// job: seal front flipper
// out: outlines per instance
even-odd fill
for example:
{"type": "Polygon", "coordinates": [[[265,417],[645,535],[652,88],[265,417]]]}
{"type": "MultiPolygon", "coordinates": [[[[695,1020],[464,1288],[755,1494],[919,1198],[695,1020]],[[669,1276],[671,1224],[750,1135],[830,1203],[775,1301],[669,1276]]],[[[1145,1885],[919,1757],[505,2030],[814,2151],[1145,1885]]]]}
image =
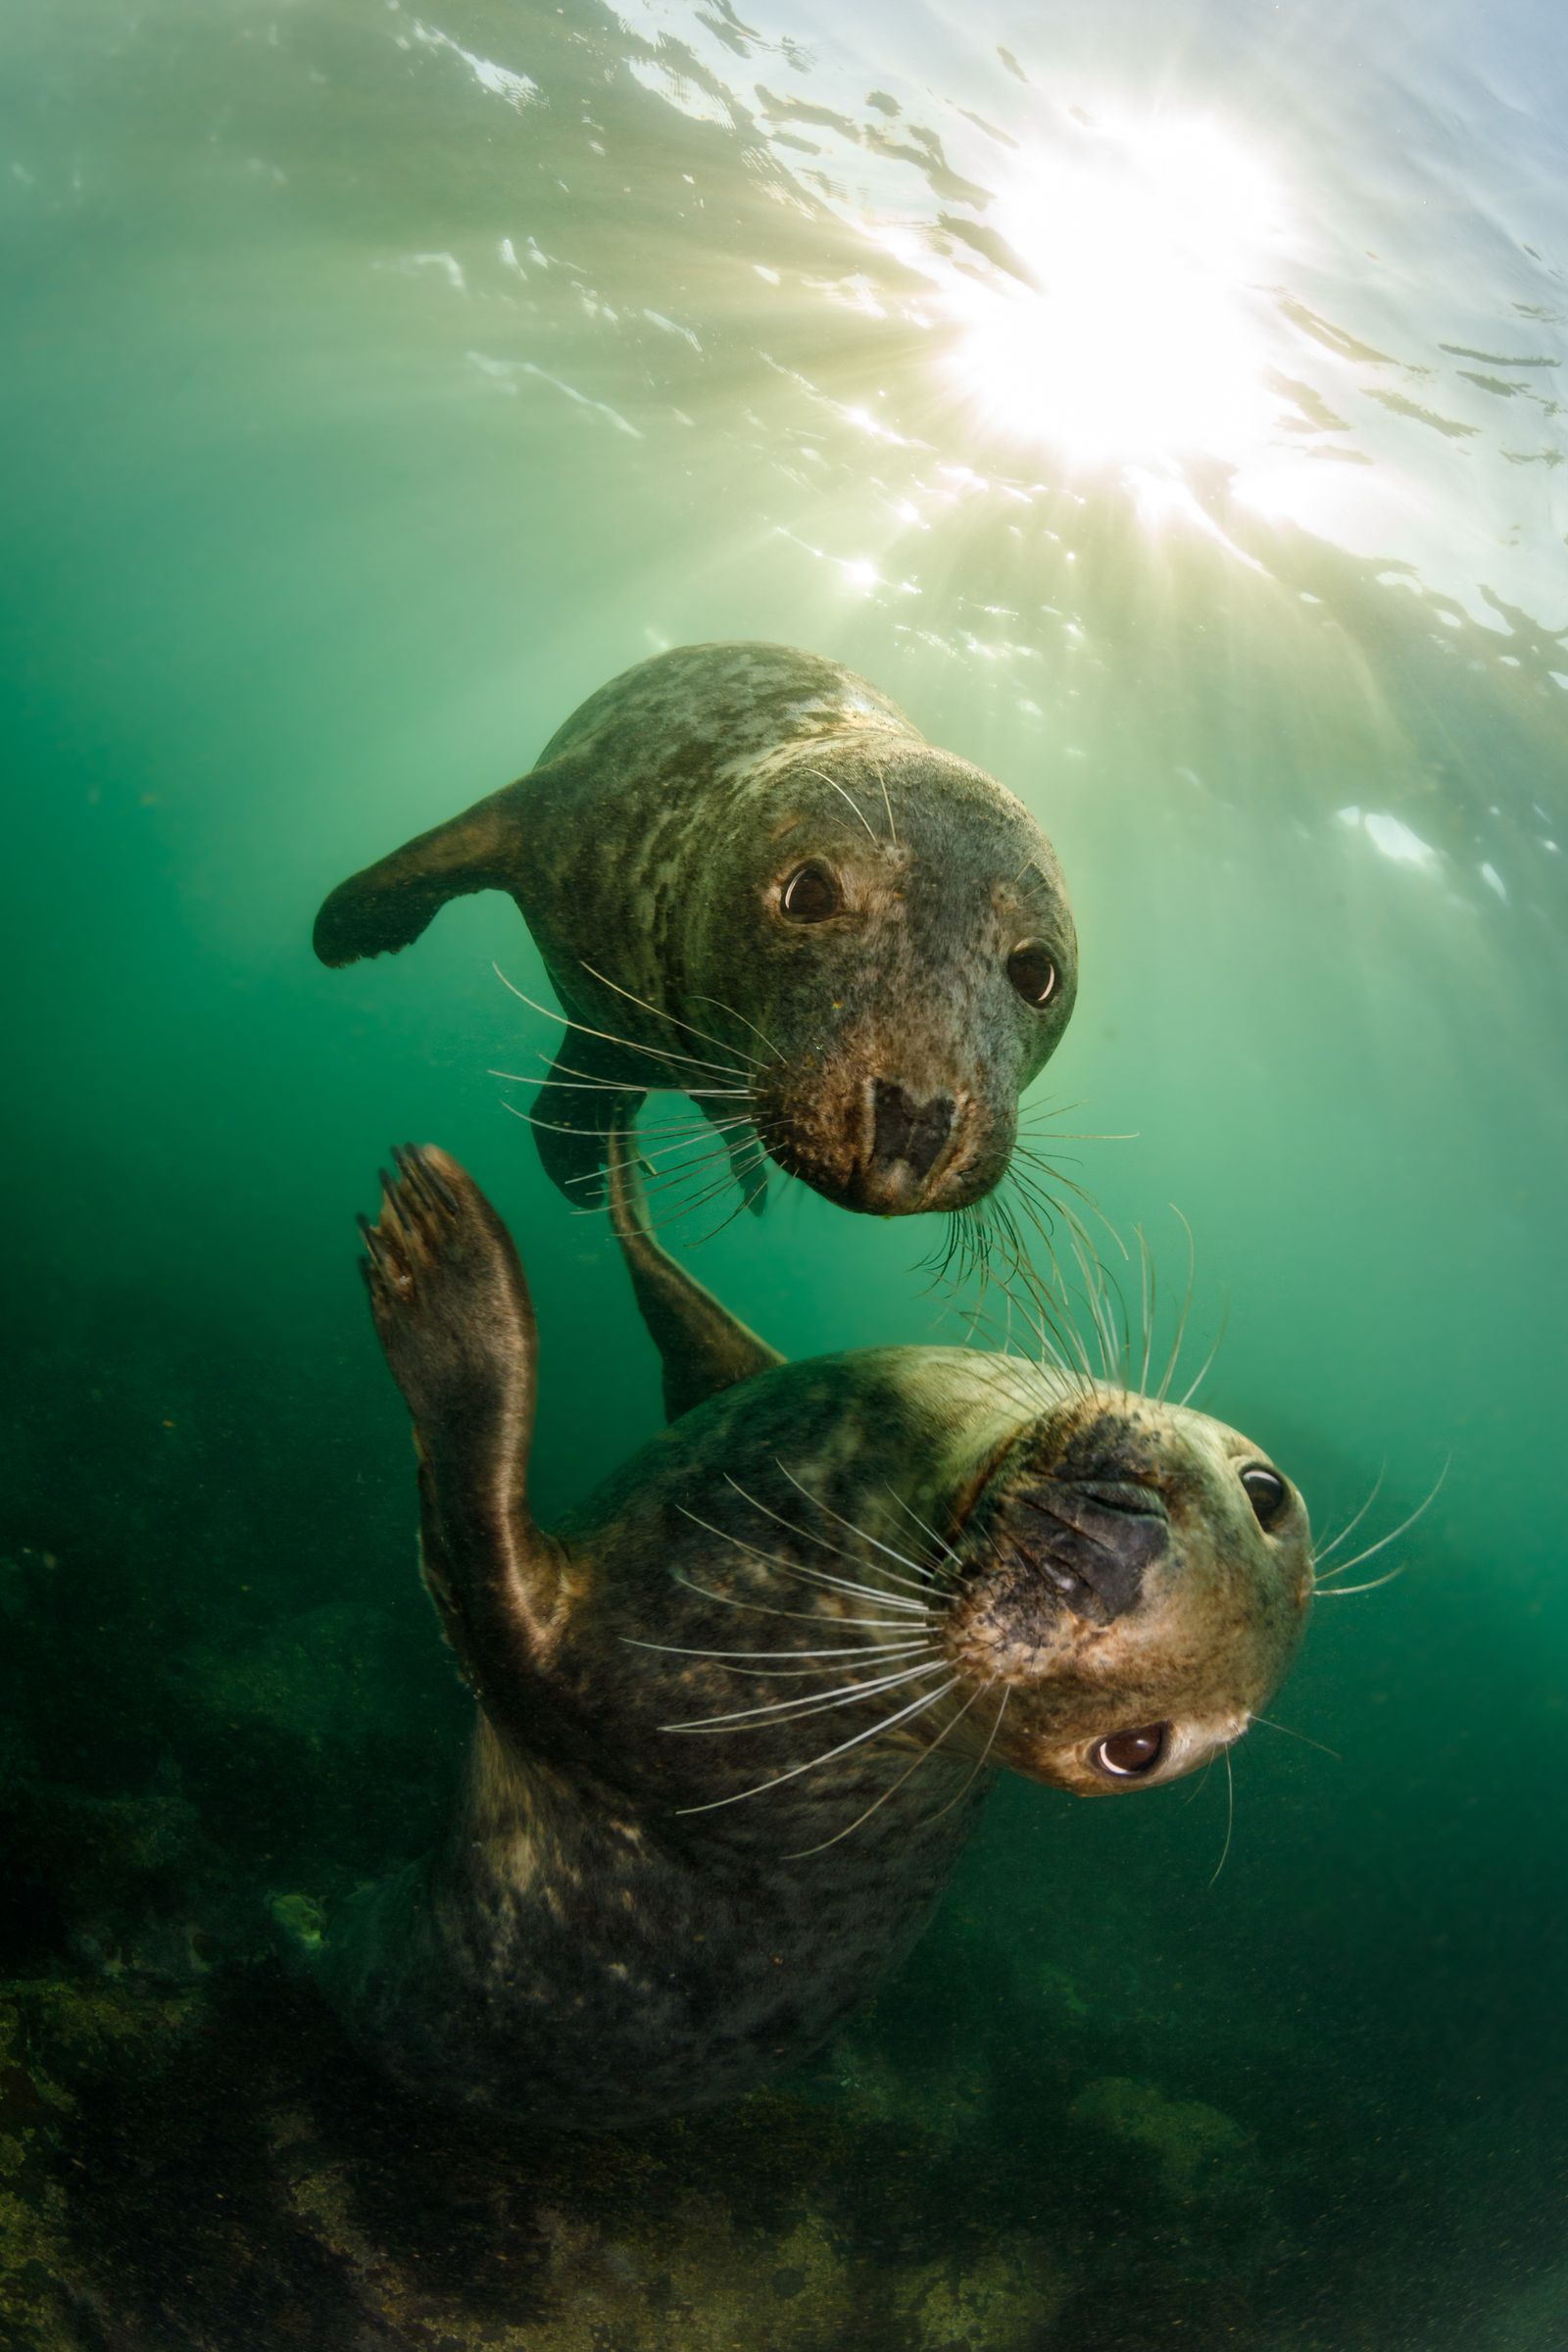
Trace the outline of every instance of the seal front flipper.
{"type": "Polygon", "coordinates": [[[335,968],[367,956],[398,952],[415,942],[449,899],[496,888],[517,897],[524,879],[528,837],[527,803],[542,814],[537,769],[355,874],[332,891],[318,912],[312,940],[319,960],[335,968]]]}
{"type": "Polygon", "coordinates": [[[609,1141],[609,1197],[611,1219],[629,1271],[640,1309],[662,1359],[664,1403],[671,1421],[725,1389],[780,1365],[785,1359],[737,1318],[669,1255],[648,1228],[636,1170],[631,1112],[616,1112],[609,1141]]]}
{"type": "Polygon", "coordinates": [[[518,1685],[537,1677],[559,1642],[571,1603],[564,1551],[537,1528],[527,1504],[526,1482],[536,1391],[536,1336],[533,1312],[520,1263],[505,1227],[466,1173],[443,1152],[409,1148],[395,1153],[398,1175],[384,1176],[378,1222],[360,1221],[367,1251],[364,1270],[382,1348],[412,1412],[419,1459],[425,1577],[467,1679],[498,1723],[514,1711],[518,1685]]]}
{"type": "Polygon", "coordinates": [[[590,1033],[573,1027],[527,1112],[542,1166],[570,1203],[584,1209],[603,1203],[610,1132],[618,1104],[633,1118],[645,1096],[638,1089],[613,1075],[613,1066],[590,1033]]]}

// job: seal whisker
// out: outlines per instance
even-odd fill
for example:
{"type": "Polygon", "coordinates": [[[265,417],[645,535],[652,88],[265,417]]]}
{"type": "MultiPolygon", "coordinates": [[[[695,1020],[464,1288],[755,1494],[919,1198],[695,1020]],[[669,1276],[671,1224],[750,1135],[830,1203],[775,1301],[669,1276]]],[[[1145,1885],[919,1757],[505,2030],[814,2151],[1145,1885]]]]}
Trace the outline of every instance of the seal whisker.
{"type": "Polygon", "coordinates": [[[962,1564],[955,1550],[928,1524],[888,1482],[884,1482],[885,1489],[896,1504],[937,1546],[956,1569],[961,1569],[962,1564]]]}
{"type": "Polygon", "coordinates": [[[760,1066],[759,1061],[730,1041],[715,1037],[642,998],[601,972],[584,958],[579,958],[581,968],[593,978],[659,1019],[663,1020],[691,1035],[712,1044],[726,1054],[734,1054],[753,1070],[760,1066]]]}
{"type": "Polygon", "coordinates": [[[867,753],[867,758],[881,789],[889,825],[889,838],[891,846],[897,849],[899,845],[884,767],[867,753]]]}
{"type": "MultiPolygon", "coordinates": [[[[925,1745],[906,1769],[850,1824],[816,1845],[785,1856],[787,1860],[803,1859],[826,1850],[849,1837],[903,1788],[924,1762],[938,1750],[948,1736],[984,1691],[992,1687],[990,1682],[977,1687],[947,1723],[934,1740],[925,1745]]],[[[953,1805],[971,1786],[976,1773],[971,1772],[960,1789],[920,1827],[927,1828],[953,1805]]],[[[989,1741],[985,1753],[989,1754],[989,1741]]]]}
{"type": "MultiPolygon", "coordinates": [[[[722,1160],[727,1172],[725,1181],[733,1180],[737,1161],[731,1144],[721,1138],[734,1135],[751,1123],[743,1116],[716,1130],[721,1141],[713,1142],[714,1130],[710,1129],[708,1137],[690,1136],[641,1155],[649,1180],[644,1186],[647,1200],[677,1189],[680,1181],[722,1160]],[[710,1148],[695,1152],[693,1147],[706,1141],[710,1148]],[[671,1158],[670,1153],[685,1152],[685,1156],[671,1158]],[[662,1160],[668,1164],[655,1165],[662,1160]]],[[[758,1142],[746,1147],[748,1171],[766,1151],[758,1142]]],[[[722,1192],[721,1183],[715,1189],[722,1192]]]]}
{"type": "Polygon", "coordinates": [[[1401,1562],[1378,1578],[1353,1587],[1340,1586],[1329,1586],[1325,1588],[1314,1588],[1314,1600],[1358,1595],[1378,1589],[1405,1574],[1409,1563],[1401,1562]]]}
{"type": "Polygon", "coordinates": [[[1380,1467],[1372,1488],[1364,1502],[1339,1533],[1313,1553],[1314,1570],[1349,1537],[1363,1520],[1374,1502],[1383,1485],[1387,1467],[1386,1461],[1380,1467]]]}
{"type": "MultiPolygon", "coordinates": [[[[833,1628],[852,1625],[903,1631],[907,1630],[907,1621],[900,1618],[861,1618],[836,1615],[825,1619],[822,1610],[799,1611],[780,1609],[769,1604],[722,1592],[699,1584],[676,1571],[673,1581],[706,1598],[737,1609],[818,1626],[829,1625],[833,1628]]],[[[890,1599],[889,1605],[903,1607],[906,1605],[890,1599]]]]}
{"type": "MultiPolygon", "coordinates": [[[[745,1211],[750,1210],[760,1199],[765,1199],[767,1188],[765,1151],[755,1164],[760,1167],[758,1182],[748,1190],[743,1185],[741,1199],[717,1223],[695,1237],[689,1247],[699,1248],[711,1241],[745,1211]]],[[[694,1208],[722,1195],[728,1188],[728,1180],[724,1180],[712,1188],[700,1201],[680,1210],[663,1227],[651,1223],[649,1231],[656,1234],[678,1222],[694,1208]]]]}
{"type": "Polygon", "coordinates": [[[1141,1314],[1143,1343],[1138,1394],[1148,1396],[1156,1296],[1156,1277],[1152,1259],[1143,1227],[1135,1228],[1139,1250],[1141,1314]]]}
{"type": "Polygon", "coordinates": [[[1230,1850],[1234,1826],[1234,1774],[1228,1746],[1222,1752],[1226,1770],[1227,1784],[1227,1821],[1225,1838],[1220,1858],[1207,1885],[1212,1887],[1224,1867],[1230,1850]]]}
{"type": "Polygon", "coordinates": [[[626,1644],[661,1653],[727,1660],[763,1659],[772,1662],[795,1658],[817,1659],[866,1656],[879,1651],[891,1652],[926,1645],[923,1639],[917,1639],[911,1632],[906,1641],[884,1643],[858,1643],[816,1649],[716,1649],[656,1642],[629,1636],[619,1637],[626,1644]]]}
{"type": "Polygon", "coordinates": [[[1228,1301],[1223,1305],[1219,1328],[1196,1377],[1178,1400],[1181,1406],[1186,1407],[1201,1387],[1213,1365],[1224,1340],[1228,1328],[1229,1306],[1228,1301]]]}
{"type": "MultiPolygon", "coordinates": [[[[669,1160],[671,1154],[683,1151],[689,1152],[695,1144],[743,1129],[751,1123],[744,1114],[735,1118],[707,1125],[707,1137],[695,1131],[675,1133],[672,1140],[648,1152],[639,1151],[639,1157],[646,1173],[661,1182],[682,1175],[707,1164],[721,1153],[728,1159],[728,1147],[720,1146],[718,1152],[707,1151],[695,1156],[675,1159],[670,1165],[659,1167],[657,1163],[669,1160]]],[[[603,1170],[594,1170],[564,1177],[562,1186],[579,1187],[603,1183],[603,1170]]],[[[581,1134],[584,1130],[564,1128],[559,1132],[581,1134]]]]}
{"type": "MultiPolygon", "coordinates": [[[[1009,1163],[1009,1173],[1022,1187],[1028,1180],[1026,1169],[1038,1170],[1034,1185],[1039,1192],[1042,1179],[1073,1194],[1103,1228],[1126,1260],[1131,1255],[1122,1237],[1101,1208],[1097,1199],[1086,1187],[1064,1174],[1057,1163],[1049,1160],[1031,1144],[1015,1142],[1013,1158],[1009,1163]],[[1019,1167],[1019,1158],[1026,1164],[1019,1167]]],[[[1050,1205],[1070,1222],[1074,1221],[1067,1203],[1046,1194],[1050,1205]]]]}
{"type": "MultiPolygon", "coordinates": [[[[679,1204],[668,1217],[646,1220],[646,1229],[650,1236],[669,1231],[698,1210],[726,1194],[735,1178],[733,1164],[726,1164],[722,1176],[702,1178],[702,1188],[693,1198],[681,1199],[678,1182],[700,1163],[691,1162],[675,1168],[663,1170],[648,1189],[649,1194],[673,1193],[679,1204]]],[[[607,1212],[608,1200],[602,1200],[575,1206],[571,1213],[580,1216],[598,1216],[607,1212]]],[[[747,1171],[758,1162],[756,1156],[747,1163],[747,1171]]],[[[711,1234],[698,1237],[698,1242],[711,1238],[711,1234]]]]}
{"type": "Polygon", "coordinates": [[[784,1058],[778,1049],[758,1024],[721,1000],[704,995],[698,995],[692,1001],[711,1004],[729,1014],[751,1030],[777,1059],[784,1058]]]}
{"type": "Polygon", "coordinates": [[[856,802],[844,786],[816,767],[803,766],[802,772],[815,776],[841,795],[854,812],[873,843],[877,845],[877,836],[856,802]]]}
{"type": "Polygon", "coordinates": [[[760,1132],[749,1143],[742,1142],[738,1151],[726,1140],[717,1150],[682,1160],[658,1171],[644,1193],[648,1201],[671,1195],[676,1204],[670,1213],[648,1219],[648,1231],[652,1234],[666,1232],[712,1201],[722,1198],[736,1182],[744,1187],[746,1178],[764,1164],[767,1156],[767,1139],[760,1132]],[[683,1191],[687,1178],[698,1177],[698,1189],[694,1192],[683,1191]],[[716,1163],[722,1163],[718,1174],[713,1172],[716,1163]]]}
{"type": "Polygon", "coordinates": [[[885,1590],[835,1577],[831,1573],[806,1567],[761,1550],[745,1540],[708,1522],[684,1505],[676,1505],[683,1515],[721,1541],[734,1544],[754,1556],[801,1581],[848,1592],[912,1616],[925,1617],[927,1610],[924,1600],[903,1599],[885,1590]]]}
{"type": "Polygon", "coordinates": [[[665,1062],[680,1062],[696,1068],[720,1071],[731,1077],[742,1078],[745,1072],[726,1062],[716,1062],[709,1057],[698,1057],[669,1047],[653,1047],[593,1026],[568,1015],[557,1012],[533,1000],[512,982],[496,963],[491,966],[507,989],[534,1011],[557,1022],[565,1029],[578,1032],[665,1062]]]}
{"type": "MultiPolygon", "coordinates": [[[[1011,1693],[1011,1686],[1004,1684],[1000,1704],[984,1748],[961,1787],[937,1812],[929,1816],[922,1827],[928,1829],[961,1800],[987,1764],[1002,1725],[1011,1693]]],[[[977,1689],[976,1696],[995,1687],[995,1677],[977,1689]]]]}
{"type": "Polygon", "coordinates": [[[921,1695],[882,1722],[857,1734],[839,1745],[747,1789],[694,1806],[677,1808],[680,1815],[703,1813],[760,1794],[822,1765],[887,1732],[934,1704],[958,1685],[956,1677],[935,1691],[921,1695]]]}
{"type": "MultiPolygon", "coordinates": [[[[666,1218],[648,1220],[647,1230],[652,1235],[668,1232],[702,1208],[724,1196],[737,1181],[742,1185],[742,1197],[731,1211],[704,1233],[697,1236],[691,1246],[698,1247],[712,1239],[740,1214],[766,1189],[766,1146],[760,1142],[748,1159],[730,1165],[722,1175],[709,1183],[696,1197],[685,1200],[666,1218]],[[759,1183],[749,1191],[745,1187],[745,1179],[755,1169],[760,1171],[759,1183]]],[[[673,1189],[670,1184],[650,1189],[673,1189]]],[[[683,1171],[670,1171],[670,1178],[677,1176],[683,1171]]]]}
{"type": "MultiPolygon", "coordinates": [[[[1088,1387],[1094,1386],[1094,1373],[1081,1336],[1070,1318],[1060,1322],[1036,1288],[1027,1304],[1017,1298],[1005,1276],[992,1275],[1009,1305],[1009,1326],[1004,1340],[1010,1344],[1010,1315],[1015,1311],[1033,1333],[1041,1350],[1038,1362],[1042,1369],[1048,1364],[1076,1386],[1081,1381],[1088,1387]]],[[[1004,1343],[1004,1356],[1010,1352],[1010,1345],[1004,1343]]]]}
{"type": "MultiPolygon", "coordinates": [[[[1423,1517],[1445,1483],[1451,1463],[1446,1461],[1430,1491],[1408,1517],[1387,1535],[1352,1557],[1342,1562],[1325,1577],[1314,1581],[1314,1591],[1331,1597],[1335,1589],[1342,1592],[1374,1589],[1370,1586],[1355,1588],[1336,1588],[1334,1581],[1373,1557],[1401,1537],[1423,1517]]],[[[1392,1580],[1380,1577],[1374,1584],[1392,1580]]]]}
{"type": "MultiPolygon", "coordinates": [[[[564,1091],[592,1091],[634,1095],[640,1099],[659,1084],[657,1080],[634,1082],[591,1075],[558,1061],[548,1065],[550,1086],[564,1091]],[[567,1074],[566,1080],[559,1079],[553,1074],[560,1069],[567,1074]]],[[[751,1086],[726,1087],[675,1085],[672,1080],[669,1089],[695,1099],[724,1098],[750,1098],[751,1086]]],[[[496,1068],[486,1073],[506,1083],[537,1085],[542,1083],[538,1073],[514,1073],[496,1068]]],[[[542,1054],[539,1059],[548,1061],[542,1054]]]]}
{"type": "Polygon", "coordinates": [[[663,1733],[692,1733],[728,1730],[745,1725],[756,1726],[768,1717],[791,1721],[832,1710],[869,1696],[878,1695],[948,1669],[948,1661],[938,1653],[929,1664],[905,1667],[900,1671],[814,1696],[790,1698],[711,1717],[679,1721],[657,1727],[663,1733]]]}
{"type": "Polygon", "coordinates": [[[935,1564],[909,1558],[896,1548],[882,1542],[841,1514],[795,1477],[783,1462],[775,1457],[776,1465],[793,1486],[809,1501],[822,1510],[839,1525],[912,1571],[927,1585],[932,1581],[935,1564]]]}
{"type": "Polygon", "coordinates": [[[1196,1277],[1196,1244],[1191,1225],[1181,1210],[1172,1203],[1173,1212],[1182,1224],[1187,1236],[1189,1259],[1187,1283],[1171,1349],[1156,1396],[1157,1403],[1164,1404],[1178,1365],[1192,1308],[1196,1277]]]}
{"type": "Polygon", "coordinates": [[[1293,1727],[1286,1726],[1274,1720],[1253,1712],[1250,1714],[1249,1722],[1262,1725],[1279,1733],[1296,1739],[1338,1761],[1346,1760],[1342,1753],[1293,1727]]]}

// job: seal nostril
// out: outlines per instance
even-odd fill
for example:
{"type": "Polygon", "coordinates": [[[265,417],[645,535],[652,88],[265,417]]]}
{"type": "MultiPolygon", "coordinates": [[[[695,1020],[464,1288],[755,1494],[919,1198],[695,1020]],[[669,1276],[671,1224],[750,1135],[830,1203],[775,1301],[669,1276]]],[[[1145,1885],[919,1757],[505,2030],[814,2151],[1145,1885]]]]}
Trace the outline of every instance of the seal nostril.
{"type": "Polygon", "coordinates": [[[1167,1552],[1170,1525],[1157,1495],[1132,1486],[1102,1481],[1042,1480],[1016,1496],[1012,1518],[1025,1551],[1078,1613],[1107,1623],[1139,1604],[1147,1571],[1167,1552]],[[1076,1593],[1066,1591],[1064,1576],[1079,1588],[1076,1593]]]}
{"type": "Polygon", "coordinates": [[[923,1178],[934,1165],[953,1131],[956,1108],[953,1097],[941,1094],[917,1103],[901,1085],[878,1078],[873,1083],[873,1160],[879,1164],[903,1159],[917,1178],[923,1178]]]}

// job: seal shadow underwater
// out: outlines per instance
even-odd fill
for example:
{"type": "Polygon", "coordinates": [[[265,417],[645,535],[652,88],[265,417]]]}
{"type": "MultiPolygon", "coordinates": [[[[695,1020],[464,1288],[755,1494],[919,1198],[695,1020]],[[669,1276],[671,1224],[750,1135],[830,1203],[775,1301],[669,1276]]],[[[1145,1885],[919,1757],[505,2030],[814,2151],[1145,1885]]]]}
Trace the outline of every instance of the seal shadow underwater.
{"type": "Polygon", "coordinates": [[[818,2046],[919,1934],[1002,1767],[1084,1795],[1160,1785],[1201,1764],[1241,1736],[1287,1669],[1313,1591],[1308,1518],[1298,1492],[1251,1442],[1198,1412],[1062,1369],[958,1348],[895,1347],[786,1364],[670,1258],[647,1229],[629,1146],[610,1136],[612,1210],[645,1319],[662,1354],[670,1425],[550,1531],[532,1518],[526,1485],[536,1382],[535,1318],[509,1233],[468,1176],[438,1150],[400,1152],[374,1226],[363,1219],[373,1318],[416,1432],[424,1577],[477,1708],[466,1771],[439,1850],[344,1905],[314,1958],[320,1981],[360,2046],[410,2089],[560,2128],[612,2128],[735,2095],[818,2046]]]}
{"type": "Polygon", "coordinates": [[[753,1207],[765,1201],[767,1158],[845,1207],[881,1214],[962,1209],[994,1189],[1015,1147],[1019,1096],[1055,1049],[1072,1010],[1078,958],[1073,922],[1054,850],[1022,803],[975,766],[928,744],[886,696],[834,662],[786,647],[739,643],[681,647],[637,665],[597,692],[555,733],[530,773],[338,885],[319,908],[316,953],[333,967],[412,945],[449,899],[492,889],[510,893],[532,933],[565,1015],[565,1038],[529,1113],[544,1167],[570,1199],[598,1197],[613,1110],[655,1088],[689,1095],[753,1207]]]}

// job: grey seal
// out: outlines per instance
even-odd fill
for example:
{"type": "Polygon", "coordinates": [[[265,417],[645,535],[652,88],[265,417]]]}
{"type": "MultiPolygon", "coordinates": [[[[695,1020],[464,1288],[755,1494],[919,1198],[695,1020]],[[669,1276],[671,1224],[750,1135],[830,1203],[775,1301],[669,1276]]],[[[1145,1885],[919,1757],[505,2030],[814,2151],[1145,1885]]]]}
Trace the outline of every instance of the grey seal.
{"type": "Polygon", "coordinates": [[[348,1903],[330,1923],[315,1964],[359,2046],[412,2090],[559,2128],[609,2129],[733,2096],[817,2047],[921,1931],[1000,1768],[1086,1796],[1164,1785],[1227,1749],[1268,1699],[1299,1641],[1313,1590],[1308,1515],[1295,1487],[1252,1442],[1200,1413],[1055,1368],[962,1348],[898,1347],[786,1364],[669,1257],[649,1232],[619,1132],[612,1136],[612,1204],[640,1303],[663,1360],[670,1426],[548,1532],[528,1508],[537,1337],[522,1269],[506,1230],[468,1176],[439,1151],[403,1152],[366,1239],[374,1323],[414,1419],[419,1466],[423,1575],[477,1706],[470,1757],[440,1849],[348,1903]]]}
{"type": "Polygon", "coordinates": [[[568,1021],[564,1045],[531,1111],[545,1168],[577,1200],[598,1187],[612,1107],[650,1088],[688,1093],[708,1117],[754,1202],[765,1194],[765,1156],[845,1207],[878,1213],[958,1209],[984,1197],[1004,1173],[1015,1141],[1018,1097],[1060,1042],[1077,991],[1077,940],[1055,854],[1024,805],[977,767],[927,743],[884,694],[832,661],[786,647],[740,643],[680,647],[642,663],[596,692],[550,740],[531,772],[347,880],[326,898],[314,928],[317,953],[330,966],[409,946],[449,899],[491,888],[511,893],[533,935],[568,1021]]]}

